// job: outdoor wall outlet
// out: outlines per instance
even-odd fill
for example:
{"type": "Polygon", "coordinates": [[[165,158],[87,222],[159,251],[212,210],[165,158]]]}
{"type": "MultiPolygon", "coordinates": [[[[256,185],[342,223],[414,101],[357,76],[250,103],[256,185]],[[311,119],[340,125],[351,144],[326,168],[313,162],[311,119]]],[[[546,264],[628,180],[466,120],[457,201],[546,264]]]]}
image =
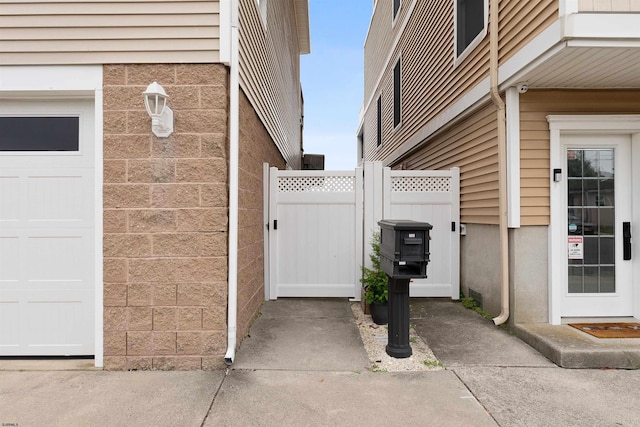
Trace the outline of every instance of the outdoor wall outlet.
{"type": "Polygon", "coordinates": [[[460,224],[460,234],[461,236],[465,236],[467,231],[466,228],[466,224],[460,224]]]}

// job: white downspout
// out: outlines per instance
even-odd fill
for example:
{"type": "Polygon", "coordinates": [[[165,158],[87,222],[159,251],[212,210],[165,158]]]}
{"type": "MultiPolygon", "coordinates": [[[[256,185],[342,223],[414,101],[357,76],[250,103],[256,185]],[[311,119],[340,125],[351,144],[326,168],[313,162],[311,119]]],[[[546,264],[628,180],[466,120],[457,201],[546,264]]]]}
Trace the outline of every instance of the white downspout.
{"type": "Polygon", "coordinates": [[[238,249],[238,228],[239,154],[239,52],[238,44],[239,35],[238,24],[238,0],[231,0],[230,21],[230,82],[229,95],[230,101],[229,116],[229,204],[228,283],[228,304],[227,351],[225,355],[225,363],[230,366],[234,362],[237,339],[237,296],[238,292],[237,279],[238,249]]]}
{"type": "Polygon", "coordinates": [[[501,284],[501,313],[493,320],[496,325],[500,325],[506,322],[509,317],[509,296],[508,221],[507,182],[506,127],[505,104],[499,94],[498,81],[498,33],[499,29],[498,0],[490,0],[490,69],[491,97],[497,109],[498,135],[499,201],[500,278],[501,284]]]}

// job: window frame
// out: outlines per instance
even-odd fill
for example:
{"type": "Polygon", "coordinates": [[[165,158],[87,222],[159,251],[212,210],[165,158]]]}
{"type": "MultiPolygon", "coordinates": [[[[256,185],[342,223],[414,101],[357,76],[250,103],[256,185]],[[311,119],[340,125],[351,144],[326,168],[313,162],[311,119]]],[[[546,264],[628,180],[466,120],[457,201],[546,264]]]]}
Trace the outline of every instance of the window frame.
{"type": "Polygon", "coordinates": [[[456,66],[463,62],[468,55],[476,48],[487,35],[488,31],[488,23],[489,15],[488,17],[489,7],[488,0],[481,0],[483,3],[483,27],[470,43],[458,54],[458,36],[459,32],[458,29],[459,25],[458,18],[458,3],[466,1],[474,1],[472,0],[453,0],[454,10],[453,14],[454,24],[454,41],[453,46],[454,62],[454,66],[456,66]]]}
{"type": "Polygon", "coordinates": [[[402,125],[402,56],[399,56],[394,65],[393,70],[393,128],[394,130],[398,128],[402,125]]]}
{"type": "Polygon", "coordinates": [[[390,3],[392,3],[392,24],[395,24],[399,15],[399,13],[402,7],[402,0],[394,0],[390,3]]]}
{"type": "Polygon", "coordinates": [[[376,147],[378,148],[382,147],[382,94],[379,94],[376,103],[376,147]]]}
{"type": "Polygon", "coordinates": [[[82,134],[82,129],[83,123],[82,114],[74,114],[54,113],[16,114],[0,114],[0,117],[7,119],[21,118],[22,119],[74,119],[76,130],[73,137],[77,137],[77,148],[69,150],[51,150],[47,149],[15,150],[8,150],[0,149],[0,155],[5,156],[17,155],[22,156],[81,156],[84,154],[84,150],[82,134]]]}

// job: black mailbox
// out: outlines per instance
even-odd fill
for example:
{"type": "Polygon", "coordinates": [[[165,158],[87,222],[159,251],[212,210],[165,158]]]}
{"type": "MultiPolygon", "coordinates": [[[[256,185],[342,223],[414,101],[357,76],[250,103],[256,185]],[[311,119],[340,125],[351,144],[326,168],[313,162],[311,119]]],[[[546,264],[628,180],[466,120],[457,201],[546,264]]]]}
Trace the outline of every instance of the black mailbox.
{"type": "Polygon", "coordinates": [[[408,220],[382,220],[378,222],[380,229],[380,257],[382,270],[389,276],[398,279],[426,278],[427,264],[429,260],[429,233],[433,226],[427,223],[408,220]]]}

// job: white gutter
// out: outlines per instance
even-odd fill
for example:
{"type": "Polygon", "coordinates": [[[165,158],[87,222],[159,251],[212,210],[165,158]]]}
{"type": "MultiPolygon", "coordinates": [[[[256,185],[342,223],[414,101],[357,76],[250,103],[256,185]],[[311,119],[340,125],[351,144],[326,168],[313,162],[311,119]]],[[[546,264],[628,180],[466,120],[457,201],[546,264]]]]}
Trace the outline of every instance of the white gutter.
{"type": "Polygon", "coordinates": [[[239,168],[239,57],[238,38],[238,0],[231,0],[230,15],[230,78],[229,137],[230,151],[229,160],[229,231],[228,254],[228,292],[227,351],[224,358],[227,365],[233,364],[235,356],[237,337],[237,295],[238,291],[237,283],[238,245],[238,196],[239,186],[238,182],[239,168]]]}
{"type": "Polygon", "coordinates": [[[491,97],[497,109],[498,135],[499,202],[500,270],[501,292],[501,314],[493,320],[496,325],[500,325],[506,322],[509,317],[509,282],[508,235],[507,170],[506,137],[506,119],[505,114],[506,106],[499,93],[498,84],[498,33],[499,29],[498,0],[490,0],[490,85],[491,97]]]}

